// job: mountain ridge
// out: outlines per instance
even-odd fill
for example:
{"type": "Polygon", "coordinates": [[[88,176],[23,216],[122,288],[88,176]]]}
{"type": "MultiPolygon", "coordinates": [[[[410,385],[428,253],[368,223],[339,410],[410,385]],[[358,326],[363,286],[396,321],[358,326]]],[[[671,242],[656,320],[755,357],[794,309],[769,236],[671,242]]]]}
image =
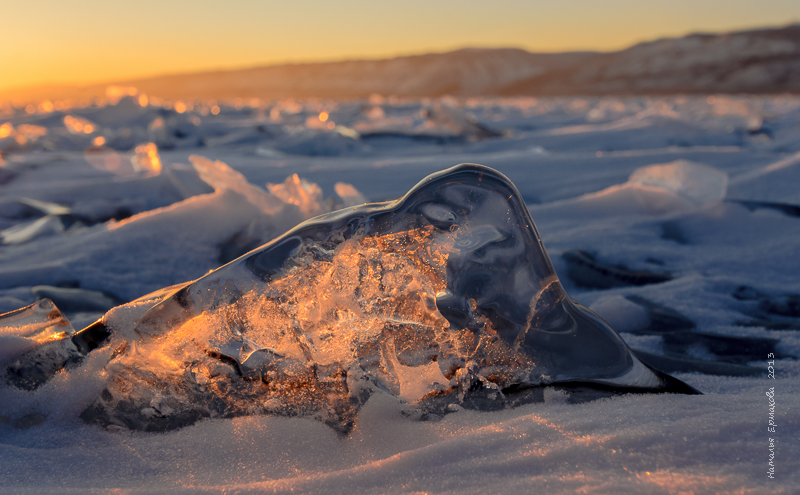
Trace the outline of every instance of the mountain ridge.
{"type": "MultiPolygon", "coordinates": [[[[627,94],[637,95],[681,93],[800,93],[800,23],[782,27],[754,29],[717,34],[701,33],[642,42],[625,49],[612,52],[583,51],[550,53],[536,53],[517,48],[492,48],[470,47],[447,52],[410,55],[384,59],[355,59],[329,62],[291,63],[226,70],[214,70],[139,78],[108,83],[137,87],[141,92],[165,98],[207,98],[211,99],[252,98],[364,98],[374,93],[404,97],[545,95],[552,96],[627,94]]],[[[103,95],[107,84],[82,86],[54,86],[0,91],[0,100],[89,97],[103,95]]]]}

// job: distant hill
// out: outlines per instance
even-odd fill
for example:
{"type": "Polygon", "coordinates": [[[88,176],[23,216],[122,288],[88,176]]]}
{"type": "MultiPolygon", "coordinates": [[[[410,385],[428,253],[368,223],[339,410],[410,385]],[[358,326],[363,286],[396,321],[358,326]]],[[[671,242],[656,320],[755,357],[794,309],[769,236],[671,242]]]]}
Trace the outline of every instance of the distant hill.
{"type": "MultiPolygon", "coordinates": [[[[399,96],[558,95],[713,93],[800,93],[800,24],[794,24],[781,28],[761,29],[718,34],[696,34],[641,43],[617,52],[574,52],[547,54],[532,53],[519,49],[495,49],[469,48],[450,52],[409,56],[380,60],[357,60],[320,63],[275,65],[255,68],[163,76],[110,83],[134,86],[145,93],[166,98],[202,98],[223,99],[239,97],[282,98],[288,97],[359,98],[374,93],[399,96]]],[[[0,99],[43,99],[103,95],[106,84],[84,87],[44,87],[4,92],[0,99]]]]}
{"type": "Polygon", "coordinates": [[[618,52],[600,53],[572,65],[522,79],[498,89],[498,94],[644,94],[685,93],[761,93],[800,92],[800,23],[781,28],[744,31],[722,34],[694,34],[679,38],[668,38],[639,44],[618,52]]]}

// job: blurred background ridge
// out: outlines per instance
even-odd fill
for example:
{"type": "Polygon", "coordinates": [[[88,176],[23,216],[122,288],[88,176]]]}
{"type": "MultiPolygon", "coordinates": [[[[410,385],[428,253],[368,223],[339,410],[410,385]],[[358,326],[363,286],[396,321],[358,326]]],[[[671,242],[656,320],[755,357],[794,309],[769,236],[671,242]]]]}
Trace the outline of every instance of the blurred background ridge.
{"type": "Polygon", "coordinates": [[[596,52],[533,53],[517,48],[466,48],[453,51],[382,59],[272,65],[243,69],[200,72],[107,82],[91,85],[52,85],[0,90],[0,101],[20,103],[45,99],[88,98],[105,95],[108,84],[136,87],[141,92],[166,98],[205,98],[216,99],[241,98],[363,98],[373,94],[422,97],[468,96],[567,95],[734,93],[767,94],[800,92],[800,23],[783,27],[759,29],[717,34],[695,34],[640,43],[620,51],[596,52]]]}

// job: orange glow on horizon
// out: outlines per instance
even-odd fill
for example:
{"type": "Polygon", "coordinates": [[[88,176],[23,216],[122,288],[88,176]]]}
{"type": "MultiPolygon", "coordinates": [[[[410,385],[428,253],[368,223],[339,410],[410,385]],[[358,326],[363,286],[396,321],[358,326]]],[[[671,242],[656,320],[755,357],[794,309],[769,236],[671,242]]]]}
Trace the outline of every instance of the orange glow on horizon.
{"type": "MultiPolygon", "coordinates": [[[[689,3],[655,0],[648,2],[622,0],[612,3],[577,0],[569,3],[521,2],[494,3],[409,0],[401,4],[352,0],[310,4],[304,0],[283,3],[235,0],[224,5],[204,4],[202,8],[187,0],[161,2],[142,0],[134,9],[124,4],[88,0],[79,3],[42,0],[35,2],[14,2],[4,6],[4,18],[15,20],[4,25],[4,39],[26,41],[6,43],[0,55],[0,67],[5,68],[0,90],[50,84],[82,85],[115,81],[128,81],[156,75],[239,68],[271,64],[353,59],[371,59],[451,50],[466,47],[517,47],[536,52],[620,49],[645,40],[700,31],[719,32],[763,26],[779,26],[800,20],[800,3],[771,0],[756,3],[743,0],[699,0],[689,3]],[[272,19],[268,29],[263,28],[264,19],[272,19]],[[330,36],[332,26],[336,28],[336,36],[330,36]]],[[[127,85],[119,85],[121,93],[130,96],[127,85]]]]}
{"type": "Polygon", "coordinates": [[[105,90],[106,98],[113,100],[117,100],[123,97],[128,96],[135,96],[138,92],[135,87],[130,87],[115,85],[108,85],[105,90]]]}

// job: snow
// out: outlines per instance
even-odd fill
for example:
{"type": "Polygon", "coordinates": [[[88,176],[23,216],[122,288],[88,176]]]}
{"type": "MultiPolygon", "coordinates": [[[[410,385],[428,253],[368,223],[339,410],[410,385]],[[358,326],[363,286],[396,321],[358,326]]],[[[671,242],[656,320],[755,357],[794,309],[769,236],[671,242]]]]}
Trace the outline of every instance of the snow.
{"type": "MultiPolygon", "coordinates": [[[[96,350],[76,368],[29,392],[0,384],[0,493],[81,493],[119,488],[128,493],[416,493],[576,493],[790,493],[800,485],[800,364],[800,316],[790,301],[800,293],[800,99],[793,97],[707,97],[420,100],[376,97],[368,101],[182,102],[182,106],[132,95],[106,106],[73,107],[42,114],[10,109],[0,117],[0,230],[0,312],[34,303],[42,296],[99,304],[62,308],[77,330],[103,315],[102,306],[132,300],[163,287],[196,279],[312,216],[361,202],[396,199],[428,174],[464,162],[482,163],[504,172],[520,190],[567,293],[605,318],[636,351],[757,370],[754,377],[670,372],[705,395],[627,395],[572,405],[559,391],[547,390],[543,402],[488,413],[456,408],[440,419],[421,420],[410,402],[379,393],[364,403],[352,432],[342,435],[316,419],[258,416],[210,420],[164,434],[103,430],[78,418],[100,393],[111,347],[96,350]],[[570,279],[566,251],[585,250],[605,267],[670,274],[671,280],[657,284],[586,288],[570,279]],[[654,332],[658,322],[690,321],[679,335],[654,332]],[[770,386],[775,389],[777,428],[768,432],[770,386]],[[768,478],[770,438],[777,444],[774,479],[768,478]],[[768,378],[769,352],[774,354],[775,379],[768,378]],[[323,127],[314,122],[324,110],[329,117],[323,127]]],[[[0,342],[4,362],[29,348],[29,342],[3,332],[0,342]]],[[[148,306],[147,301],[113,311],[133,322],[148,306]]],[[[402,394],[411,401],[422,392],[411,388],[402,394]]],[[[425,368],[433,382],[438,370],[425,368]]]]}
{"type": "Polygon", "coordinates": [[[710,202],[722,200],[725,196],[727,188],[728,174],[716,168],[681,160],[666,164],[645,167],[635,170],[629,179],[629,183],[660,188],[671,192],[701,206],[710,202]]]}

